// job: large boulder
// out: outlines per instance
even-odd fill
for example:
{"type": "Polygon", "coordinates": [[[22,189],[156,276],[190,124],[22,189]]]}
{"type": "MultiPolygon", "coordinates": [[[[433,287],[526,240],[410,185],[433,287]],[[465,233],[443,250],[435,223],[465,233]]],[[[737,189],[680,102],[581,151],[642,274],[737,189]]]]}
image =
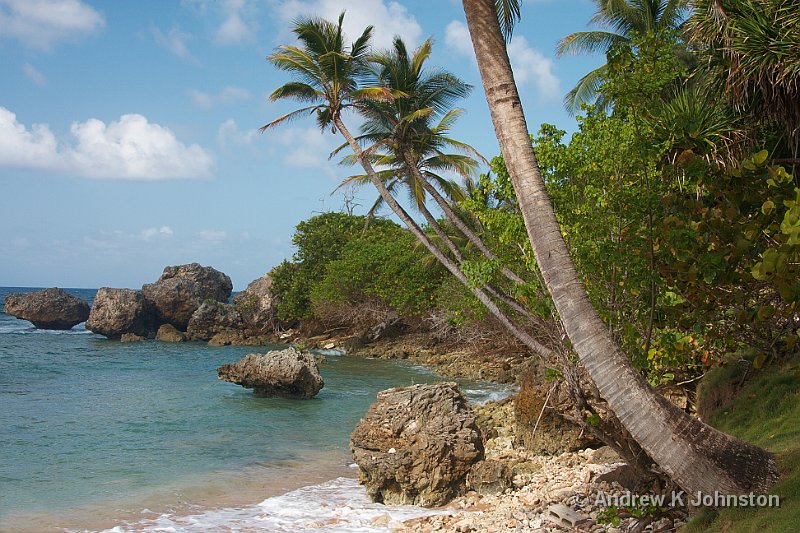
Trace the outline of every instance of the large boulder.
{"type": "Polygon", "coordinates": [[[266,354],[250,354],[236,363],[224,365],[218,368],[218,379],[235,383],[245,387],[254,389],[254,393],[259,396],[301,399],[311,399],[323,388],[324,383],[319,373],[315,359],[308,353],[300,353],[292,347],[284,350],[270,352],[266,354]]]}
{"type": "Polygon", "coordinates": [[[271,333],[274,328],[276,299],[272,289],[272,280],[269,274],[265,275],[251,282],[245,289],[234,296],[233,303],[242,319],[248,333],[258,335],[271,333]]]}
{"type": "Polygon", "coordinates": [[[350,446],[355,462],[359,468],[359,478],[373,501],[391,504],[408,504],[439,507],[464,492],[467,476],[472,466],[484,457],[483,438],[474,414],[455,383],[441,383],[432,385],[417,385],[405,388],[395,388],[380,392],[366,415],[357,425],[350,438],[350,446]]]}
{"type": "Polygon", "coordinates": [[[90,310],[89,305],[82,299],[58,288],[50,288],[30,293],[17,293],[8,295],[5,300],[4,312],[9,315],[32,322],[35,327],[44,329],[67,330],[80,323],[86,321],[89,316],[90,310]]]}
{"type": "Polygon", "coordinates": [[[187,334],[193,340],[208,340],[221,333],[228,333],[239,332],[243,327],[243,322],[241,317],[236,309],[233,305],[211,300],[206,300],[191,316],[187,328],[187,334]]]}
{"type": "Polygon", "coordinates": [[[153,303],[162,322],[170,323],[180,330],[185,331],[192,315],[201,305],[207,299],[226,303],[232,291],[232,284],[230,278],[225,274],[210,267],[204,267],[196,263],[171,267],[166,267],[158,281],[142,286],[142,292],[146,298],[153,303]]]}
{"type": "Polygon", "coordinates": [[[125,334],[131,334],[143,337],[152,337],[157,329],[158,323],[155,307],[140,292],[129,289],[101,288],[96,294],[90,314],[86,324],[87,329],[114,339],[119,339],[125,334]]]}

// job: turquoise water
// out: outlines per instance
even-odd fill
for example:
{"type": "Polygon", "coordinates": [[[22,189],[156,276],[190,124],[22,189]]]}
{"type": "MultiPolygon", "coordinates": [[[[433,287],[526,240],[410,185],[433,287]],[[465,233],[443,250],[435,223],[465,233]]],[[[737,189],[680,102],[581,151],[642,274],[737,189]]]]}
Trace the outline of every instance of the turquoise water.
{"type": "MultiPolygon", "coordinates": [[[[265,347],[214,347],[193,343],[170,344],[153,341],[123,344],[86,332],[82,325],[69,332],[36,331],[29,323],[0,313],[0,517],[0,529],[17,529],[24,523],[53,526],[105,527],[116,519],[136,520],[137,514],[184,508],[198,512],[223,498],[232,504],[262,499],[309,483],[318,483],[348,470],[348,435],[380,389],[438,380],[429,370],[398,362],[329,355],[320,368],[326,385],[313,401],[255,398],[249,390],[217,379],[216,368],[255,351],[268,351],[265,347]]],[[[464,384],[478,395],[499,392],[487,384],[464,384]]],[[[94,290],[71,291],[90,301],[94,290]]],[[[13,290],[0,288],[0,308],[2,297],[13,290]]]]}

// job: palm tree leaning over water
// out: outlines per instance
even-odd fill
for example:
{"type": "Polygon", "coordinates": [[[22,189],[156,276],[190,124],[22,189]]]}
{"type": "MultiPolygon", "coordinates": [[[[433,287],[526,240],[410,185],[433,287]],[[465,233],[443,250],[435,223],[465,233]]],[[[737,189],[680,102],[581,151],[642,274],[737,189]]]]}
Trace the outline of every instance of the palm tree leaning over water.
{"type": "Polygon", "coordinates": [[[519,0],[462,0],[471,37],[497,138],[511,178],[538,266],[575,353],[613,412],[638,443],[675,483],[689,492],[736,494],[767,491],[775,482],[777,473],[774,457],[766,451],[720,432],[677,408],[651,388],[614,341],[592,305],[574,266],[559,227],[539,169],[506,49],[506,40],[519,14],[519,0]]]}
{"type": "MultiPolygon", "coordinates": [[[[589,22],[609,29],[576,32],[564,37],[557,45],[557,55],[592,53],[602,52],[608,54],[613,48],[627,44],[634,35],[643,35],[647,33],[678,28],[684,20],[689,3],[689,0],[593,0],[598,10],[589,22]]],[[[598,98],[601,106],[608,104],[599,93],[600,87],[607,74],[608,66],[604,64],[582,77],[573,89],[568,92],[564,100],[566,109],[574,114],[579,108],[581,103],[589,103],[598,98]]]]}
{"type": "Polygon", "coordinates": [[[468,278],[455,262],[444,254],[389,192],[373,167],[368,156],[344,124],[342,114],[346,109],[355,107],[357,102],[391,100],[399,95],[384,87],[359,87],[358,83],[367,73],[367,60],[372,27],[368,27],[349,47],[345,45],[342,28],[344,16],[342,12],[337,24],[318,18],[302,18],[295,23],[292,29],[302,46],[284,45],[268,57],[273,65],[292,74],[295,80],[280,86],[269,96],[272,101],[290,97],[310,105],[289,113],[262,127],[261,132],[301,116],[315,114],[318,126],[322,129],[330,129],[343,135],[369,178],[385,202],[434,257],[478,298],[508,331],[534,352],[544,357],[551,357],[553,352],[511,321],[483,289],[471,285],[468,278]]]}

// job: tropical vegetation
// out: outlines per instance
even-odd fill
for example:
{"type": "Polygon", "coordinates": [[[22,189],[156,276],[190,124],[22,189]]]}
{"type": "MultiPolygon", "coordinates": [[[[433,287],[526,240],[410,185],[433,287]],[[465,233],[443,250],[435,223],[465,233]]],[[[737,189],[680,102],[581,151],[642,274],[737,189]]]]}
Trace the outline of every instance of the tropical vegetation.
{"type": "Polygon", "coordinates": [[[478,176],[483,157],[449,132],[461,112],[456,105],[471,89],[451,73],[430,67],[431,40],[411,52],[399,37],[388,51],[370,50],[370,29],[346,46],[341,22],[301,19],[293,29],[301,45],[280,47],[269,59],[294,77],[271,94],[273,99],[291,98],[310,104],[264,127],[309,114],[346,139],[344,165],[360,165],[365,172],[348,178],[345,184],[374,185],[380,196],[367,218],[330,212],[298,225],[296,257],[272,273],[281,299],[279,315],[286,323],[314,319],[330,327],[366,326],[354,317],[381,317],[396,311],[424,327],[442,327],[454,334],[489,323],[512,338],[560,383],[562,415],[616,449],[632,466],[689,491],[740,493],[769,490],[777,478],[776,449],[747,434],[750,444],[717,430],[666,401],[656,388],[692,386],[713,368],[739,364],[780,373],[800,350],[800,189],[798,185],[798,100],[800,19],[788,0],[681,1],[677,0],[598,0],[595,21],[609,30],[574,33],[559,43],[560,52],[603,52],[607,64],[586,76],[571,94],[579,130],[569,138],[555,125],[544,125],[531,137],[509,63],[505,44],[520,16],[519,2],[511,0],[463,0],[464,8],[501,151],[478,176]],[[343,121],[345,109],[360,115],[362,130],[353,136],[343,121]],[[385,204],[406,228],[376,217],[385,204]],[[405,190],[415,215],[394,197],[405,190]]]}

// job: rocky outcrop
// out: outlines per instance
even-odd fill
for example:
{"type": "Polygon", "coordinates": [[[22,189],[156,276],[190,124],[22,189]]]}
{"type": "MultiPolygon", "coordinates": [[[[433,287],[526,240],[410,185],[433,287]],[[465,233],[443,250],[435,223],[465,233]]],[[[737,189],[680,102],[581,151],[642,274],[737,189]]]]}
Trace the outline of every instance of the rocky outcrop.
{"type": "Polygon", "coordinates": [[[128,289],[100,288],[96,294],[90,314],[86,324],[87,329],[114,339],[120,339],[122,335],[128,333],[144,337],[152,337],[157,328],[158,324],[155,308],[150,302],[145,299],[141,292],[128,289]]]}
{"type": "Polygon", "coordinates": [[[264,354],[250,354],[236,363],[224,365],[218,368],[218,375],[219,379],[232,382],[254,390],[255,394],[260,396],[302,399],[312,399],[323,387],[324,383],[319,373],[315,359],[309,353],[300,353],[292,347],[284,350],[271,352],[264,354]]]}
{"type": "Polygon", "coordinates": [[[265,275],[251,282],[244,291],[237,293],[233,299],[233,303],[242,320],[247,333],[251,335],[258,335],[272,333],[274,328],[276,299],[272,289],[272,280],[269,274],[265,275]]]}
{"type": "Polygon", "coordinates": [[[391,504],[410,504],[428,506],[442,505],[464,492],[466,478],[472,466],[483,458],[484,451],[481,432],[466,399],[453,382],[391,389],[380,392],[364,418],[360,421],[351,435],[350,446],[355,462],[359,468],[359,478],[373,501],[391,504]]]}
{"type": "Polygon", "coordinates": [[[8,295],[5,300],[4,312],[9,315],[32,322],[36,328],[44,329],[67,330],[80,323],[86,321],[89,316],[90,310],[89,306],[85,301],[58,288],[50,288],[30,293],[17,293],[8,295]]]}
{"type": "Polygon", "coordinates": [[[156,340],[164,342],[170,342],[175,343],[184,342],[186,339],[186,335],[182,332],[178,330],[171,324],[162,324],[159,328],[156,334],[156,340]]]}
{"type": "Polygon", "coordinates": [[[202,304],[207,299],[226,303],[232,291],[232,283],[228,276],[210,267],[204,267],[196,263],[171,267],[166,267],[158,281],[142,286],[142,292],[147,300],[152,302],[156,309],[161,321],[171,324],[182,331],[186,330],[191,316],[202,304]]]}
{"type": "Polygon", "coordinates": [[[191,315],[186,332],[192,340],[208,340],[221,333],[227,333],[240,332],[243,328],[243,322],[241,317],[236,309],[233,305],[211,300],[207,300],[191,315]]]}

